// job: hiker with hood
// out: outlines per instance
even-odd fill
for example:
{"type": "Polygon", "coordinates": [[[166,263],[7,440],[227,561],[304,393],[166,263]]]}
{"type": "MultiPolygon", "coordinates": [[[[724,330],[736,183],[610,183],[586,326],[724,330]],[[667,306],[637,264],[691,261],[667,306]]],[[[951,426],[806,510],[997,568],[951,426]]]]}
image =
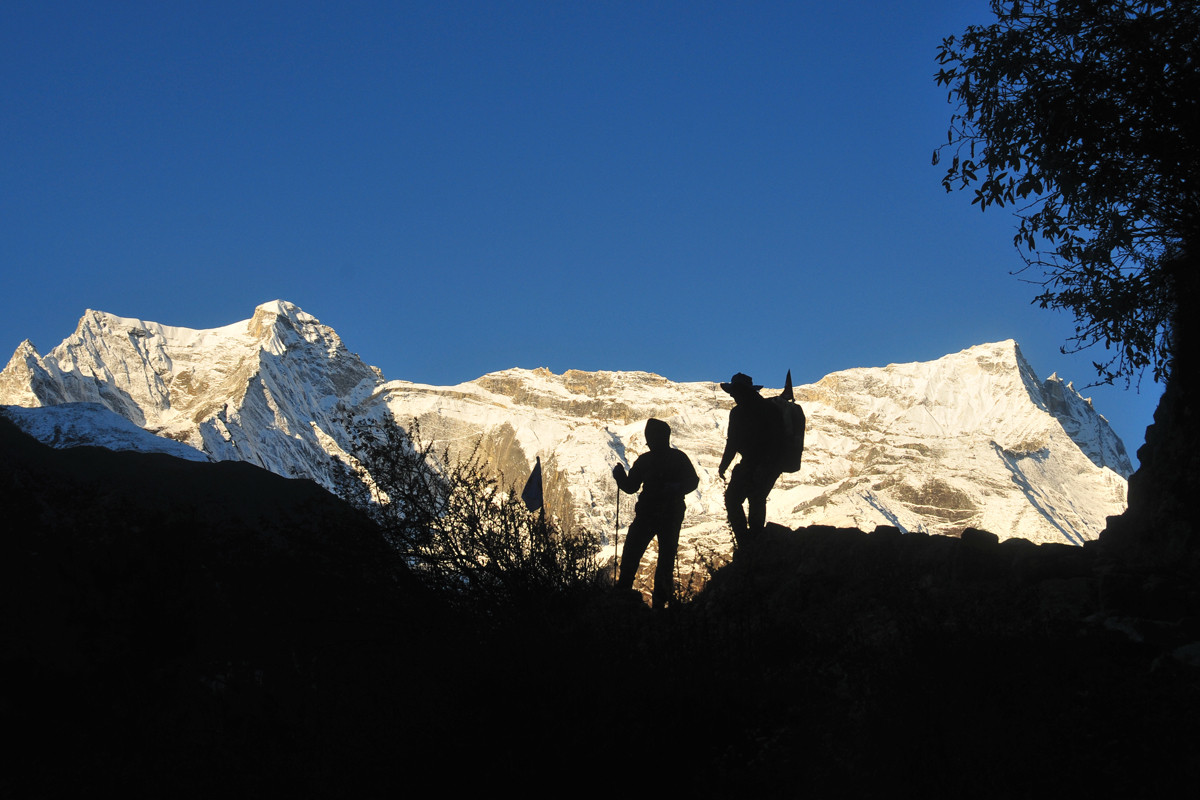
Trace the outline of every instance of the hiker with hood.
{"type": "Polygon", "coordinates": [[[782,472],[781,461],[784,439],[783,416],[772,402],[758,394],[761,388],[747,375],[737,372],[729,382],[719,384],[737,403],[730,412],[726,445],[719,466],[718,475],[725,481],[725,472],[738,454],[740,459],[726,485],[725,502],[729,522],[738,546],[742,547],[757,539],[765,526],[767,497],[782,472]],[[748,516],[743,507],[743,503],[748,503],[748,516]]]}
{"type": "Polygon", "coordinates": [[[649,451],[637,458],[627,474],[622,464],[614,466],[613,475],[619,489],[630,494],[642,490],[635,508],[635,518],[629,527],[621,560],[617,588],[632,589],[641,558],[652,538],[658,536],[658,556],[652,594],[653,608],[662,608],[672,599],[674,586],[674,564],[678,547],[679,534],[685,511],[685,496],[697,488],[699,479],[688,455],[670,446],[670,427],[666,422],[652,418],[646,422],[645,435],[649,451]]]}

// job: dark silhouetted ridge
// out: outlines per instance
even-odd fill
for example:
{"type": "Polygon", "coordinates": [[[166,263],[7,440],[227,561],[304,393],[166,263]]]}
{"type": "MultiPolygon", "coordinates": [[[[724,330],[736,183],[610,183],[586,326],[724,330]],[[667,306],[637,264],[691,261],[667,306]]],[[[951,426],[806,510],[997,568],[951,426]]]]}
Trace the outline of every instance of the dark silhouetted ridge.
{"type": "Polygon", "coordinates": [[[1200,734],[1200,604],[1193,574],[1134,565],[1102,546],[1036,545],[969,529],[960,539],[879,528],[872,532],[816,527],[793,531],[771,524],[692,600],[661,612],[606,589],[522,608],[449,609],[426,593],[369,522],[313,483],[280,478],[243,463],[196,464],[162,456],[93,449],[50,451],[0,419],[0,494],[6,529],[0,540],[0,586],[5,610],[0,635],[0,711],[18,740],[0,784],[6,797],[118,792],[123,796],[384,796],[441,787],[482,794],[517,785],[527,794],[583,794],[613,774],[613,792],[669,790],[689,797],[938,796],[1152,795],[1200,780],[1194,753],[1200,734]]]}

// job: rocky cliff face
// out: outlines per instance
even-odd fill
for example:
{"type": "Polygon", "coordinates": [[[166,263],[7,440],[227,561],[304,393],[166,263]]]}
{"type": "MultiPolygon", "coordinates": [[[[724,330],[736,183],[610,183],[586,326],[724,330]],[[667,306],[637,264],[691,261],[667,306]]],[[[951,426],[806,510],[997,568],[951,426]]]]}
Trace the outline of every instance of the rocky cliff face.
{"type": "MultiPolygon", "coordinates": [[[[478,446],[507,484],[523,483],[536,456],[541,456],[553,507],[560,514],[611,537],[617,500],[610,470],[646,451],[643,430],[647,417],[662,418],[672,426],[672,444],[690,455],[702,480],[689,500],[683,540],[684,561],[727,552],[732,543],[724,521],[723,487],[716,473],[732,402],[716,383],[677,383],[651,373],[505,370],[449,388],[389,381],[346,350],[336,333],[290,303],[278,301],[258,307],[251,319],[213,330],[191,330],[88,311],[75,333],[44,357],[23,342],[0,377],[0,403],[30,407],[97,402],[149,431],[186,443],[216,460],[248,460],[285,476],[307,476],[332,487],[330,460],[350,448],[348,423],[391,415],[403,424],[416,419],[425,437],[456,452],[478,446]]],[[[769,519],[789,526],[821,524],[872,529],[880,524],[954,535],[971,526],[1009,537],[1080,544],[1098,536],[1108,516],[1123,511],[1130,463],[1118,438],[1086,400],[1055,376],[1040,381],[1012,340],[975,347],[934,361],[838,372],[794,391],[809,418],[802,470],[782,477],[769,501],[769,519]]],[[[622,529],[633,516],[630,498],[623,498],[622,529]]]]}

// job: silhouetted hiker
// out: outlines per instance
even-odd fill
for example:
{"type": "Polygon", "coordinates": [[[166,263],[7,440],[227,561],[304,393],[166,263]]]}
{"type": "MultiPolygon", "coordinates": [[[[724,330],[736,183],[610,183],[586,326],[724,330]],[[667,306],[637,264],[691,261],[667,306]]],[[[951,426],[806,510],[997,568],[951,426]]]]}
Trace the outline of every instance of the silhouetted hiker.
{"type": "Polygon", "coordinates": [[[765,526],[767,497],[782,471],[780,464],[784,440],[783,417],[778,407],[758,393],[761,388],[747,375],[737,372],[728,383],[720,383],[721,388],[732,396],[736,404],[730,412],[727,441],[719,466],[719,475],[724,481],[726,469],[738,454],[741,458],[733,470],[725,491],[725,504],[730,525],[738,545],[743,546],[757,538],[765,526]],[[742,504],[747,501],[749,507],[748,520],[742,504]]]}
{"type": "Polygon", "coordinates": [[[613,468],[613,475],[620,490],[631,494],[643,489],[635,507],[635,518],[629,527],[621,559],[618,588],[631,589],[642,556],[652,538],[658,536],[658,556],[651,602],[655,608],[662,608],[672,599],[674,586],[673,574],[680,529],[685,513],[684,497],[698,487],[699,478],[686,453],[670,446],[670,426],[665,422],[653,418],[646,421],[645,434],[649,451],[638,458],[627,473],[620,463],[613,468]]]}

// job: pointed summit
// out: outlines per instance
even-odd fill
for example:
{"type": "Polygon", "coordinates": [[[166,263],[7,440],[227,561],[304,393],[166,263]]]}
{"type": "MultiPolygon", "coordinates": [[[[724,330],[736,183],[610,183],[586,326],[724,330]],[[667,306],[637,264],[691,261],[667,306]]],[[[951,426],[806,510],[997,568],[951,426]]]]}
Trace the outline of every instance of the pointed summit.
{"type": "Polygon", "coordinates": [[[274,332],[276,339],[274,346],[284,345],[289,333],[300,335],[305,338],[301,332],[309,328],[322,329],[325,334],[336,336],[331,329],[322,326],[317,318],[305,312],[297,306],[284,300],[276,300],[257,306],[249,322],[250,335],[259,338],[270,337],[269,330],[274,332]]]}
{"type": "Polygon", "coordinates": [[[260,312],[274,314],[291,318],[302,315],[311,319],[315,319],[301,310],[298,306],[288,301],[280,299],[276,299],[259,305],[255,309],[255,316],[260,312]]]}
{"type": "Polygon", "coordinates": [[[7,365],[0,374],[0,398],[4,398],[4,403],[28,407],[56,404],[63,401],[52,385],[47,383],[45,370],[40,363],[41,357],[30,340],[26,339],[18,345],[7,365]]]}

